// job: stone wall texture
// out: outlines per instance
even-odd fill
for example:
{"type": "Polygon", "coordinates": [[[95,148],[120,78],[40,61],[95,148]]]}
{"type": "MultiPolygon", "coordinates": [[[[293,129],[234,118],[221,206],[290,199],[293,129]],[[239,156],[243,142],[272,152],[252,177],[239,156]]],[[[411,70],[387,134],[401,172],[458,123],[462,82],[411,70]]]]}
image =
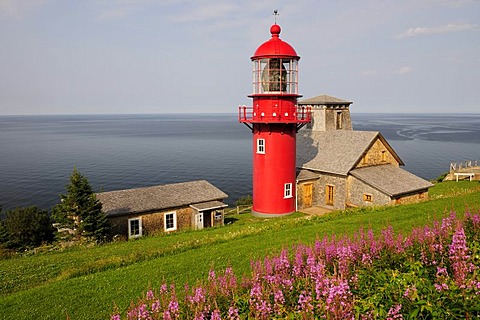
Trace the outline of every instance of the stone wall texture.
{"type": "Polygon", "coordinates": [[[357,164],[356,168],[360,168],[363,167],[384,164],[390,164],[394,165],[398,167],[399,163],[392,154],[387,148],[381,140],[381,139],[377,138],[371,147],[363,157],[359,163],[357,164]]]}
{"type": "Polygon", "coordinates": [[[349,176],[348,178],[349,192],[348,190],[347,201],[348,205],[357,206],[375,206],[390,204],[391,200],[389,196],[366,184],[353,176],[349,176]],[[365,201],[364,196],[366,194],[370,195],[372,200],[371,202],[365,201]]]}
{"type": "Polygon", "coordinates": [[[299,184],[297,188],[298,196],[298,200],[297,205],[299,209],[305,208],[303,201],[303,186],[309,183],[313,183],[312,192],[312,206],[322,207],[330,209],[345,209],[346,189],[346,178],[342,176],[335,175],[329,174],[323,174],[318,180],[303,181],[299,184]],[[326,204],[326,189],[328,184],[334,187],[334,200],[333,205],[326,204]]]}

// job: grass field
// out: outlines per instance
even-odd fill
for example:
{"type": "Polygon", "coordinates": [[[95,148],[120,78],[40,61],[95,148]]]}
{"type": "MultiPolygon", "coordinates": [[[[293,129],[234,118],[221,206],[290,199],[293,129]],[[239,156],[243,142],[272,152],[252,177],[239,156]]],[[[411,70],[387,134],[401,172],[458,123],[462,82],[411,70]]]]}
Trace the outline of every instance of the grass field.
{"type": "Polygon", "coordinates": [[[192,284],[207,277],[208,271],[212,268],[219,270],[231,265],[238,276],[249,273],[250,261],[278,251],[299,242],[310,243],[327,235],[351,235],[361,227],[378,231],[390,224],[398,231],[408,232],[414,227],[423,225],[435,218],[439,218],[453,210],[460,214],[468,210],[478,212],[480,205],[480,183],[463,181],[438,184],[430,190],[430,201],[410,205],[376,208],[366,208],[332,213],[321,217],[306,216],[298,213],[284,218],[272,219],[255,218],[248,214],[235,215],[226,218],[227,226],[220,228],[214,228],[197,231],[189,231],[154,237],[147,237],[134,241],[113,243],[102,246],[86,248],[78,247],[59,252],[48,252],[8,259],[0,260],[0,318],[7,319],[101,319],[108,318],[115,304],[122,310],[150,287],[157,288],[165,281],[175,282],[179,288],[186,282],[192,284]]]}

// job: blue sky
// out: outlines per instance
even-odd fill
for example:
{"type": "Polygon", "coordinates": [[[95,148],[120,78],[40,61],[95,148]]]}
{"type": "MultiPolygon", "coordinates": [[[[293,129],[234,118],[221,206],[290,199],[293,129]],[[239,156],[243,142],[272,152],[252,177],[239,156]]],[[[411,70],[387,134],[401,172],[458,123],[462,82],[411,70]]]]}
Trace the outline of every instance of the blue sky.
{"type": "Polygon", "coordinates": [[[280,12],[277,21],[282,28],[281,39],[290,43],[301,57],[299,91],[306,98],[326,94],[353,101],[352,112],[479,113],[480,102],[480,0],[329,1],[317,0],[275,1],[240,0],[236,1],[128,0],[0,0],[0,114],[170,113],[187,112],[236,112],[238,105],[251,105],[251,56],[259,45],[270,38],[269,29],[274,20],[272,13],[275,8],[280,12]]]}

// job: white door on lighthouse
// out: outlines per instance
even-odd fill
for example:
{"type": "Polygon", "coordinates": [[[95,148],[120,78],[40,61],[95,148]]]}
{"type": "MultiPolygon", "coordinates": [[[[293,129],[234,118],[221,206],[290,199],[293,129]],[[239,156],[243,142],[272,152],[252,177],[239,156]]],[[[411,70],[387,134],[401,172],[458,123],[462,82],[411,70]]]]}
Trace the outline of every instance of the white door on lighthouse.
{"type": "Polygon", "coordinates": [[[195,229],[199,230],[202,229],[203,229],[204,225],[203,216],[203,212],[200,212],[195,215],[195,229]]]}

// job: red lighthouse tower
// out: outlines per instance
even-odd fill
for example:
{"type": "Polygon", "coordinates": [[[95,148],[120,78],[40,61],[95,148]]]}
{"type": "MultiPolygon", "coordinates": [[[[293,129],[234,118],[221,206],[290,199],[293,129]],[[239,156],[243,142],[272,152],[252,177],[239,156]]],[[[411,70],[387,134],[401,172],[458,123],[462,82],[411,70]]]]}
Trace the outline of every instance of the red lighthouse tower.
{"type": "Polygon", "coordinates": [[[298,130],[310,121],[310,110],[304,107],[299,108],[297,104],[298,92],[298,62],[300,58],[293,47],[279,38],[281,30],[279,25],[275,24],[270,27],[271,39],[260,45],[251,58],[253,65],[253,92],[249,97],[253,98],[253,107],[239,106],[239,121],[251,128],[253,135],[253,204],[252,213],[257,216],[268,217],[277,217],[296,212],[296,134],[298,130]]]}

